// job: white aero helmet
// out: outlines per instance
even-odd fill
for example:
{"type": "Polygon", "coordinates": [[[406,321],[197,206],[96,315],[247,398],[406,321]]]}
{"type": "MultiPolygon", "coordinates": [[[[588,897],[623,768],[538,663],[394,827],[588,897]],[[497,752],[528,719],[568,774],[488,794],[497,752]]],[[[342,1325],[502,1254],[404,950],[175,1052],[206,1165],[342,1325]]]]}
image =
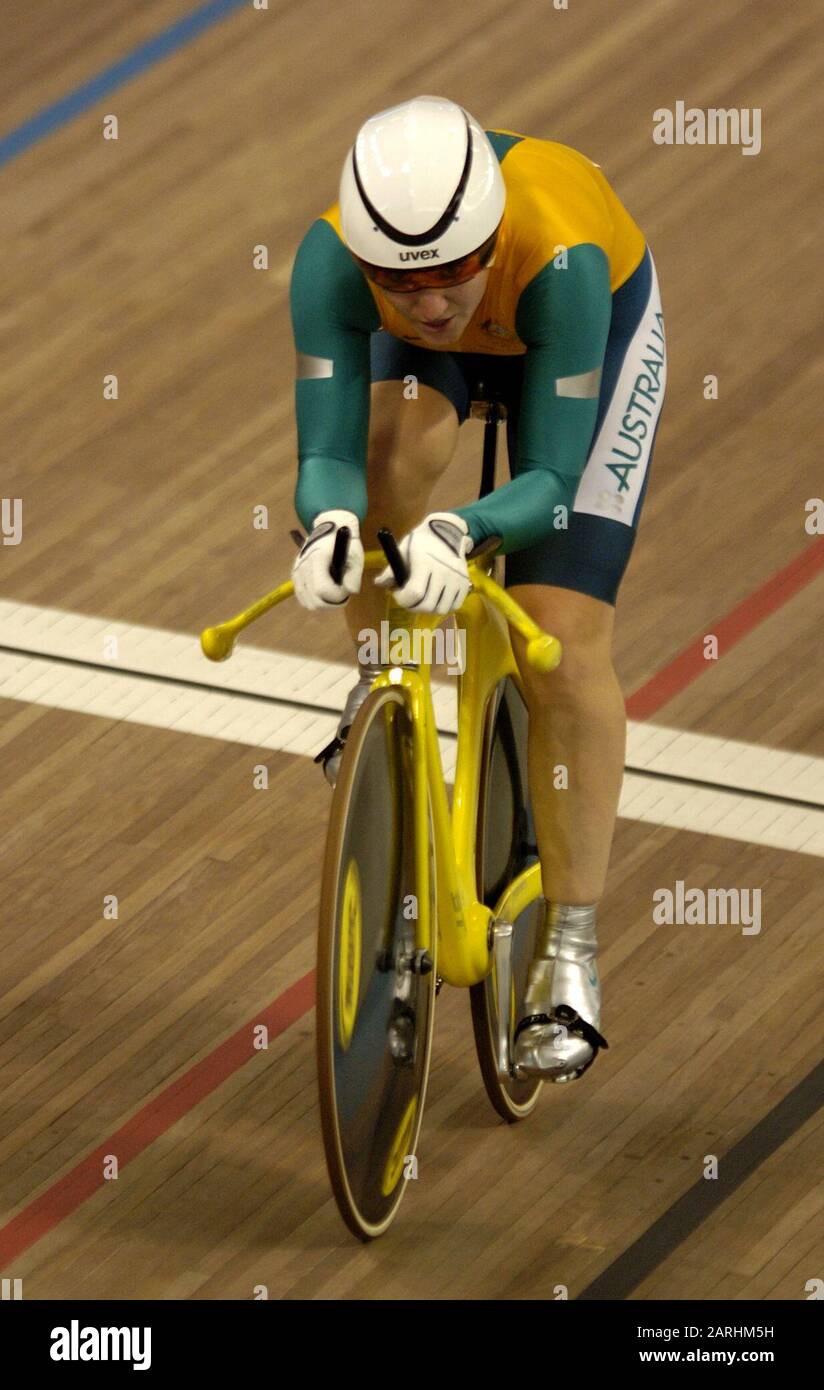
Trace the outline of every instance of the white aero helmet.
{"type": "Polygon", "coordinates": [[[460,106],[442,97],[420,96],[372,116],[362,126],[343,166],[339,198],[342,231],[346,244],[369,278],[386,287],[410,288],[422,284],[455,284],[476,274],[491,257],[505,202],[505,186],[498,158],[481,125],[460,106]]]}

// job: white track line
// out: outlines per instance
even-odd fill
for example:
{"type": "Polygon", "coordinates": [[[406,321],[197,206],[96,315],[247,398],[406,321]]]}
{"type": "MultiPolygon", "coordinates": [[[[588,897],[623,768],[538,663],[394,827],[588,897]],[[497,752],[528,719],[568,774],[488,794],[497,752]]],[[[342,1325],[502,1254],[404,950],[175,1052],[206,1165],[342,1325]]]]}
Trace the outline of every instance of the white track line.
{"type": "MultiPolygon", "coordinates": [[[[205,660],[196,637],[0,600],[0,643],[20,652],[0,652],[0,697],[303,756],[313,756],[332,736],[354,674],[351,665],[318,661],[240,644],[230,662],[217,666],[205,660]],[[112,638],[117,637],[116,657],[109,656],[112,638]]],[[[720,785],[695,787],[689,780],[665,780],[627,772],[618,813],[625,818],[824,857],[824,759],[642,723],[630,723],[627,760],[632,767],[678,779],[695,779],[720,785]],[[804,800],[814,806],[783,805],[780,797],[804,800]],[[766,799],[741,796],[736,789],[756,791],[766,799]]],[[[455,686],[449,680],[438,685],[435,700],[440,730],[455,734],[455,686]]],[[[454,776],[454,739],[440,739],[447,778],[454,776]]]]}
{"type": "MultiPolygon", "coordinates": [[[[95,665],[109,671],[134,672],[225,689],[227,693],[249,694],[340,712],[353,682],[353,664],[321,661],[238,643],[230,660],[215,665],[202,655],[197,636],[120,623],[94,617],[0,600],[0,645],[47,657],[60,657],[95,665]],[[112,638],[117,638],[117,659],[106,656],[112,638]]],[[[435,701],[439,727],[456,732],[454,683],[439,682],[435,701]]]]}

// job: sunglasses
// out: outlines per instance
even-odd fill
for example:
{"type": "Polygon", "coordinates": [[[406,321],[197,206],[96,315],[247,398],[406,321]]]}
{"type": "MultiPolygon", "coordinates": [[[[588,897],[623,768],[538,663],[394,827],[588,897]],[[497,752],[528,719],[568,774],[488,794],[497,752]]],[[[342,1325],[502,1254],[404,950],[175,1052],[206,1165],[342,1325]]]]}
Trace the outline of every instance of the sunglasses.
{"type": "Polygon", "coordinates": [[[487,266],[494,252],[498,233],[497,227],[491,237],[472,253],[443,265],[404,271],[373,265],[356,256],[354,258],[366,277],[380,288],[390,290],[396,293],[411,293],[424,288],[442,288],[453,287],[468,282],[487,266]]]}

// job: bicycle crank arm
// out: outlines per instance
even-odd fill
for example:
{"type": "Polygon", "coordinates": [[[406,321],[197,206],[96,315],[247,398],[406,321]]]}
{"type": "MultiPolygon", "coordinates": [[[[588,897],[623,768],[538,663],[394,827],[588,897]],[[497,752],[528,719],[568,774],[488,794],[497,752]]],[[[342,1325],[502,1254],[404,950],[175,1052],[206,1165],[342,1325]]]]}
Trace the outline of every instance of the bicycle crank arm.
{"type": "Polygon", "coordinates": [[[505,922],[496,922],[493,929],[493,958],[496,977],[497,997],[497,1023],[496,1056],[498,1073],[501,1079],[511,1080],[511,1035],[510,1004],[512,981],[511,960],[513,925],[505,922]]]}

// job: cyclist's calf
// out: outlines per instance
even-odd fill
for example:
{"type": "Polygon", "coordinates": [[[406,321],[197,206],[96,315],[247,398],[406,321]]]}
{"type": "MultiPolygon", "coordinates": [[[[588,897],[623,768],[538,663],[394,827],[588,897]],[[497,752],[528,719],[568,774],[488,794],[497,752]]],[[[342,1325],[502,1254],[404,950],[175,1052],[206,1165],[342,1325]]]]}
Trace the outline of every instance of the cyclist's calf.
{"type": "Polygon", "coordinates": [[[611,606],[575,591],[534,585],[513,587],[512,594],[543,629],[558,637],[564,648],[559,668],[542,676],[527,664],[523,640],[513,632],[513,645],[529,710],[529,762],[531,791],[545,895],[556,902],[576,904],[597,902],[603,893],[623,773],[626,730],[625,702],[610,658],[614,612],[611,606]]]}

